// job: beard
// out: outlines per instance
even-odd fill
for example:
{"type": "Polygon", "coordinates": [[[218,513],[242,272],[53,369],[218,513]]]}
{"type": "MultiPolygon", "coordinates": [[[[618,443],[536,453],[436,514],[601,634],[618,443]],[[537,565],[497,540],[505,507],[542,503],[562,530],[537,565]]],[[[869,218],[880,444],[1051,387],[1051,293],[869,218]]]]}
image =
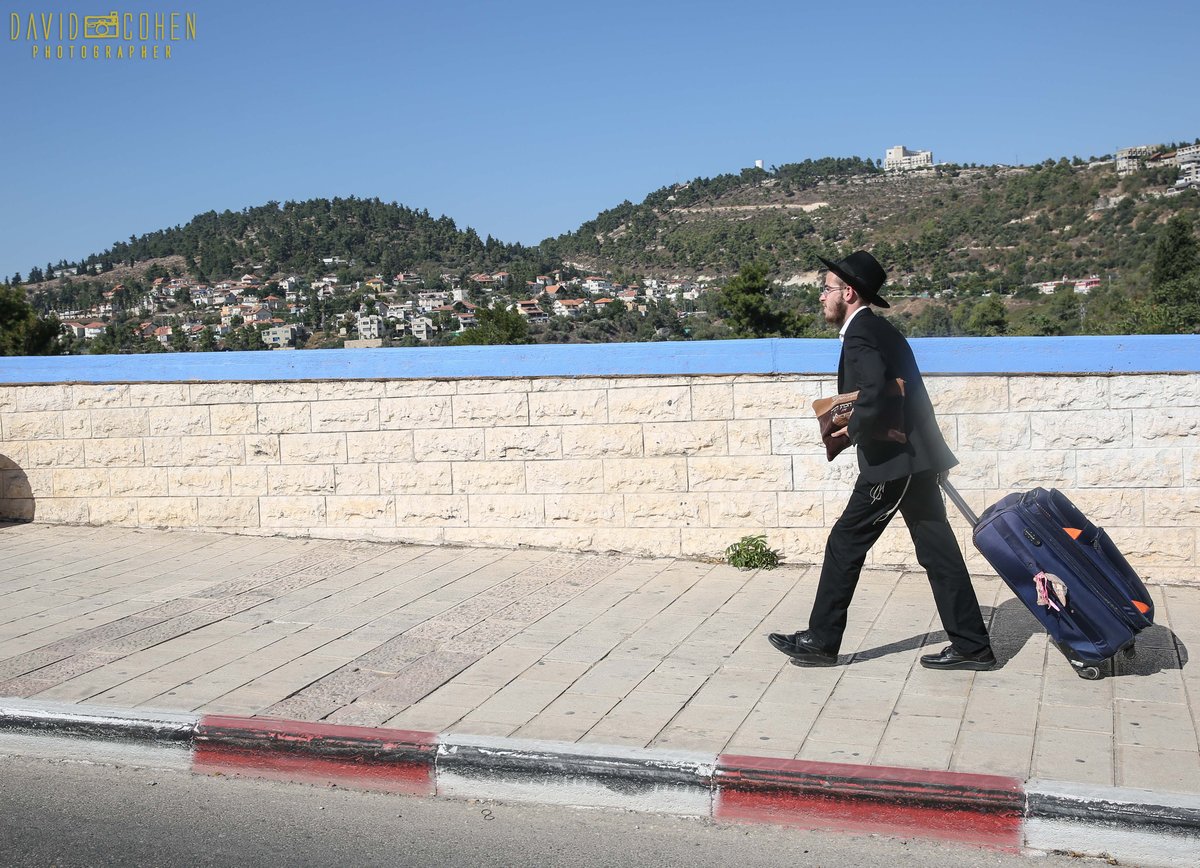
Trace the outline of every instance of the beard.
{"type": "Polygon", "coordinates": [[[840,327],[845,321],[847,310],[847,305],[845,299],[840,296],[834,297],[832,311],[827,305],[823,310],[824,316],[827,323],[836,327],[840,327]]]}

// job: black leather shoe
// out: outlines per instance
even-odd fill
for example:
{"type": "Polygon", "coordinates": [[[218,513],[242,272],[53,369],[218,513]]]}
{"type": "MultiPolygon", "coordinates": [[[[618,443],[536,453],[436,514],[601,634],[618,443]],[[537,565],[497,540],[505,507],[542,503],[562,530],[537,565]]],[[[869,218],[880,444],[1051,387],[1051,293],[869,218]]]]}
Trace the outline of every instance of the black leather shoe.
{"type": "Polygon", "coordinates": [[[773,647],[792,658],[794,664],[802,666],[831,666],[837,663],[837,655],[820,648],[815,642],[808,631],[801,631],[793,634],[770,633],[768,638],[773,647]]]}
{"type": "Polygon", "coordinates": [[[997,662],[995,656],[989,647],[973,654],[964,654],[956,649],[953,645],[948,645],[936,654],[924,655],[919,659],[922,666],[929,669],[948,670],[967,670],[984,671],[993,669],[997,662]]]}

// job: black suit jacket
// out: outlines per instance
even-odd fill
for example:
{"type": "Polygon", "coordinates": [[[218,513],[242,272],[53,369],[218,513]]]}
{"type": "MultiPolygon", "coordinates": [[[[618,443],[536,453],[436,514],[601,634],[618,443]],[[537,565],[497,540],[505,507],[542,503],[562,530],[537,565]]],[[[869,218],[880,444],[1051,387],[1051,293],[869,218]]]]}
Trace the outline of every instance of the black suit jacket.
{"type": "Polygon", "coordinates": [[[860,473],[868,482],[882,482],[926,471],[943,471],[959,463],[945,442],[936,422],[934,411],[912,352],[904,336],[884,318],[874,315],[870,309],[864,309],[854,317],[844,337],[838,373],[838,392],[842,393],[858,390],[860,394],[848,426],[851,442],[857,445],[860,473]],[[877,440],[870,437],[881,421],[885,385],[896,377],[905,380],[904,423],[907,443],[877,440]]]}

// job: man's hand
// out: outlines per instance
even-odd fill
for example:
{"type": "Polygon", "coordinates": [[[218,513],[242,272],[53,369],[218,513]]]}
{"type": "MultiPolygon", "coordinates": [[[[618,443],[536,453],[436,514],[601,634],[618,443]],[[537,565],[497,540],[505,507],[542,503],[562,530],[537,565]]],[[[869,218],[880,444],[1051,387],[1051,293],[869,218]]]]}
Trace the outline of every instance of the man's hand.
{"type": "Polygon", "coordinates": [[[837,437],[844,436],[848,437],[848,427],[844,427],[832,432],[830,436],[837,437]]]}

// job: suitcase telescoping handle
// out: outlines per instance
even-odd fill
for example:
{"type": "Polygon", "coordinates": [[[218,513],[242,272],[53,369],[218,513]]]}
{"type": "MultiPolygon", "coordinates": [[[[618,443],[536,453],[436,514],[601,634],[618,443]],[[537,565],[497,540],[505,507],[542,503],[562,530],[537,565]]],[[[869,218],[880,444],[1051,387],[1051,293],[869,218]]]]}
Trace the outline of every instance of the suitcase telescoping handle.
{"type": "Polygon", "coordinates": [[[973,528],[978,525],[979,519],[961,495],[948,480],[948,475],[944,472],[938,476],[938,480],[942,488],[951,500],[973,528]]]}

